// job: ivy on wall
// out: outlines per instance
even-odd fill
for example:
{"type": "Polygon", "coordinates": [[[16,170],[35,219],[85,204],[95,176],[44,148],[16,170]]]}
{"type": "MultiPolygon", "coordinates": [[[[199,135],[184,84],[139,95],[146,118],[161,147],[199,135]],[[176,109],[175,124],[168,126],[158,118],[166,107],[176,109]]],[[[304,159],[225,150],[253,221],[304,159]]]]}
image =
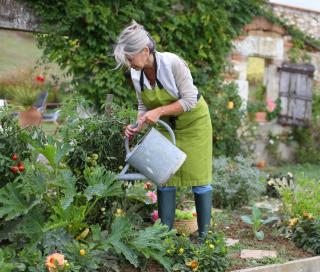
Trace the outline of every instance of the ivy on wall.
{"type": "Polygon", "coordinates": [[[159,0],[136,1],[122,0],[112,1],[98,0],[94,1],[84,0],[67,0],[55,1],[27,0],[38,15],[42,20],[42,26],[46,34],[38,34],[39,45],[44,49],[45,55],[51,60],[57,62],[73,76],[73,83],[79,91],[99,105],[104,102],[106,93],[113,93],[119,102],[134,101],[134,93],[129,91],[129,87],[123,75],[123,71],[114,71],[115,63],[111,55],[116,38],[120,31],[134,19],[145,26],[157,42],[159,51],[170,51],[178,54],[186,60],[190,66],[195,82],[204,92],[209,91],[214,87],[213,83],[221,72],[226,62],[226,58],[232,46],[231,42],[240,32],[243,25],[251,21],[252,17],[258,14],[263,1],[259,0],[242,1],[238,0],[216,0],[212,1],[202,0],[195,1],[159,0]]]}
{"type": "Polygon", "coordinates": [[[130,24],[132,19],[145,26],[157,42],[157,51],[169,51],[177,54],[184,58],[189,65],[196,85],[209,103],[214,126],[214,154],[234,155],[238,153],[240,145],[237,139],[236,131],[240,124],[240,114],[238,114],[241,104],[236,88],[228,86],[223,87],[219,78],[227,62],[232,45],[232,40],[240,34],[243,26],[251,21],[254,16],[261,14],[264,0],[196,0],[149,0],[143,1],[133,0],[62,0],[58,1],[26,0],[33,9],[37,16],[41,18],[44,34],[37,34],[40,47],[44,49],[44,56],[50,60],[56,62],[72,76],[75,89],[92,101],[99,107],[103,104],[107,93],[113,93],[116,103],[132,105],[136,102],[135,93],[124,77],[124,70],[113,70],[116,65],[112,55],[113,47],[117,36],[126,25],[130,24]],[[231,101],[236,106],[231,110],[226,108],[227,103],[231,101]]]}

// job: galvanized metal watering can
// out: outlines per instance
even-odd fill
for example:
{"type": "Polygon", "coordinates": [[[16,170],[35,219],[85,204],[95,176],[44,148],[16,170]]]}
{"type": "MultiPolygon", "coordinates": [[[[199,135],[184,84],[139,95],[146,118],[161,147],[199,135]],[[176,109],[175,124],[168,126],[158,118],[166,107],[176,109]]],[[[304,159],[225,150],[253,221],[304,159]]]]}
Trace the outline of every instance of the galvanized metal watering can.
{"type": "MultiPolygon", "coordinates": [[[[185,153],[176,146],[175,136],[170,126],[160,119],[158,123],[167,129],[171,138],[172,142],[169,140],[155,128],[151,128],[148,132],[131,151],[129,147],[129,139],[125,137],[126,159],[126,164],[120,173],[117,177],[118,180],[143,180],[148,179],[160,186],[166,183],[177,171],[182,165],[187,157],[185,153]],[[127,174],[126,173],[130,165],[140,172],[127,174]]],[[[138,123],[133,126],[133,127],[137,127],[138,123]]]]}

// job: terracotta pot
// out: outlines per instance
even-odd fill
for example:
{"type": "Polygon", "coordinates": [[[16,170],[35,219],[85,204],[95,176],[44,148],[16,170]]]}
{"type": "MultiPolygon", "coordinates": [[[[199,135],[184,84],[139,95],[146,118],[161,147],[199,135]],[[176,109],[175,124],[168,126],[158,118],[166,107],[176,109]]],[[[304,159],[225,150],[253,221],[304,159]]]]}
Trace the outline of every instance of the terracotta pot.
{"type": "Polygon", "coordinates": [[[21,112],[19,112],[19,123],[20,127],[25,128],[23,127],[39,125],[41,122],[42,116],[40,112],[35,107],[31,107],[29,110],[21,112]]]}
{"type": "Polygon", "coordinates": [[[255,118],[257,122],[261,122],[262,123],[267,121],[266,117],[267,115],[267,113],[265,112],[256,112],[255,117],[255,118]]]}
{"type": "Polygon", "coordinates": [[[174,227],[177,231],[177,232],[182,234],[186,234],[188,235],[193,233],[198,230],[197,220],[195,217],[194,219],[184,220],[180,219],[175,221],[173,225],[173,229],[174,227]]]}
{"type": "Polygon", "coordinates": [[[260,160],[262,161],[259,161],[256,165],[257,168],[261,169],[265,168],[266,164],[266,161],[264,160],[260,160]]]}

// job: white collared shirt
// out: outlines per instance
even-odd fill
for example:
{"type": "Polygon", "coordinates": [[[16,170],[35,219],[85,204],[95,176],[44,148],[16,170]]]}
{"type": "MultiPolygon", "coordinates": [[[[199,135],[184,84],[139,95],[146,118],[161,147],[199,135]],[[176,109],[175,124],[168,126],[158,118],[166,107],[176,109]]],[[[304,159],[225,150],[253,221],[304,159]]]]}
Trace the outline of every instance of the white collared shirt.
{"type": "MultiPolygon", "coordinates": [[[[168,91],[172,96],[176,97],[182,106],[184,111],[189,111],[194,108],[197,103],[197,99],[198,91],[197,87],[193,84],[193,80],[189,69],[187,65],[182,58],[172,53],[166,52],[156,52],[155,55],[157,63],[157,78],[162,84],[164,89],[168,91]]],[[[141,94],[140,79],[141,71],[131,68],[131,76],[134,87],[135,88],[138,101],[138,113],[142,114],[147,111],[146,107],[143,103],[141,98],[141,94]]],[[[144,87],[151,90],[152,86],[144,73],[143,72],[144,82],[144,87]]]]}

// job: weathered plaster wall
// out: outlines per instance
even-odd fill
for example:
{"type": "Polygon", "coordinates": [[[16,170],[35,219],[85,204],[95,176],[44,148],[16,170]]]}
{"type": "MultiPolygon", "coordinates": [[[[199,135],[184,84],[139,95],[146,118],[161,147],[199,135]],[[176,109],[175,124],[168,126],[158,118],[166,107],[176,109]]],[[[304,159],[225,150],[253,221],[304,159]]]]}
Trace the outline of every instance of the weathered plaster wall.
{"type": "Polygon", "coordinates": [[[38,21],[34,16],[29,8],[24,4],[18,1],[8,0],[0,0],[0,28],[25,31],[33,31],[38,28],[38,21]]]}

